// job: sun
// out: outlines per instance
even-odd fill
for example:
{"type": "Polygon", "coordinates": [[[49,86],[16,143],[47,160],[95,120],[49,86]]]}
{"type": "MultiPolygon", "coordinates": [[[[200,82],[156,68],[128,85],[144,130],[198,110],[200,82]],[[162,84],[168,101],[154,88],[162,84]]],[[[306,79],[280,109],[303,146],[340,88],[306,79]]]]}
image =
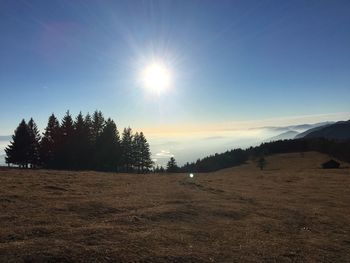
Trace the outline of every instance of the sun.
{"type": "Polygon", "coordinates": [[[152,63],[146,66],[142,72],[142,84],[144,88],[148,90],[156,93],[159,94],[165,91],[170,88],[171,82],[171,76],[170,72],[168,68],[164,63],[158,62],[152,62],[152,63]]]}

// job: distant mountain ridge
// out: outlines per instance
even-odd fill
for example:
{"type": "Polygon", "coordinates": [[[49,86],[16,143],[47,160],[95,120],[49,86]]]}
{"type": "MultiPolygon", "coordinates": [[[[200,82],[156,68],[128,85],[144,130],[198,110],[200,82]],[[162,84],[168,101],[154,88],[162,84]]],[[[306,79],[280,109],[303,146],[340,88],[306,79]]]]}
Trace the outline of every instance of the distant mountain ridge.
{"type": "Polygon", "coordinates": [[[323,122],[311,124],[304,124],[285,126],[280,127],[272,126],[263,127],[263,128],[276,132],[281,132],[281,133],[272,137],[263,140],[263,142],[269,142],[281,140],[294,139],[301,138],[305,136],[307,134],[315,130],[317,130],[328,125],[334,124],[336,122],[331,122],[327,121],[329,122],[323,122]]]}
{"type": "Polygon", "coordinates": [[[333,124],[336,122],[332,122],[326,121],[328,122],[323,122],[311,124],[304,124],[285,126],[279,126],[281,127],[275,126],[266,126],[261,128],[263,128],[271,130],[276,131],[284,132],[289,131],[303,132],[314,128],[323,126],[331,124],[333,124]]]}
{"type": "Polygon", "coordinates": [[[318,126],[307,130],[295,136],[295,139],[303,138],[309,134],[316,131],[320,130],[333,124],[333,123],[329,124],[326,124],[322,126],[318,126]]]}
{"type": "Polygon", "coordinates": [[[287,131],[280,134],[272,137],[265,140],[264,141],[268,142],[282,140],[290,139],[294,139],[299,133],[297,131],[291,130],[289,131],[287,131]]]}
{"type": "Polygon", "coordinates": [[[315,128],[320,127],[327,125],[329,125],[334,123],[336,122],[332,122],[326,121],[328,122],[321,122],[313,124],[304,124],[292,126],[287,126],[292,130],[306,130],[315,128]]]}
{"type": "Polygon", "coordinates": [[[302,138],[323,138],[337,140],[349,140],[350,138],[350,120],[346,121],[340,121],[330,125],[326,125],[318,128],[318,129],[310,131],[303,136],[302,138]]]}

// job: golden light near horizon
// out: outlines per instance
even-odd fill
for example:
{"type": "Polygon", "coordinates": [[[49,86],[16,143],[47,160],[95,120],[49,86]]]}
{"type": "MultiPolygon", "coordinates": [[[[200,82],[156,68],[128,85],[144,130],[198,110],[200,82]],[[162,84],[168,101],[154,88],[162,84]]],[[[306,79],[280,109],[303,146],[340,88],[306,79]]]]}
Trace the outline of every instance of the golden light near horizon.
{"type": "Polygon", "coordinates": [[[159,94],[165,91],[170,88],[171,84],[171,75],[170,71],[166,65],[160,62],[152,62],[152,63],[146,66],[142,72],[142,84],[144,88],[148,90],[156,93],[159,94]]]}

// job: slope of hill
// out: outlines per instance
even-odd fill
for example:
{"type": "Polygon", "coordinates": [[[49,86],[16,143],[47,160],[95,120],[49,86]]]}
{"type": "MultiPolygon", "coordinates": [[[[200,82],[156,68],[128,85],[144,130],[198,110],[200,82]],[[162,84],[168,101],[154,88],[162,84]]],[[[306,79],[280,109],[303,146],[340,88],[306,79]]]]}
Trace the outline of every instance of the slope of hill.
{"type": "Polygon", "coordinates": [[[276,136],[274,136],[268,139],[264,140],[266,142],[281,140],[292,139],[299,134],[297,131],[291,130],[289,131],[287,131],[276,136]]]}
{"type": "Polygon", "coordinates": [[[304,138],[322,138],[340,140],[346,140],[350,139],[350,120],[348,121],[341,121],[331,125],[327,125],[326,127],[321,127],[321,128],[311,132],[304,136],[304,138]]]}
{"type": "Polygon", "coordinates": [[[192,179],[185,174],[162,175],[152,174],[143,175],[89,172],[0,169],[0,262],[197,262],[201,263],[222,262],[347,262],[350,254],[349,238],[350,226],[350,196],[349,191],[350,177],[349,168],[324,171],[318,167],[329,156],[311,152],[302,156],[298,153],[268,156],[266,170],[261,171],[252,163],[207,174],[198,174],[192,179]]]}
{"type": "Polygon", "coordinates": [[[296,139],[303,138],[307,135],[315,131],[317,131],[324,128],[329,126],[333,124],[327,123],[327,124],[311,128],[301,133],[297,134],[294,138],[296,139]]]}
{"type": "Polygon", "coordinates": [[[295,131],[299,132],[303,132],[309,129],[311,129],[329,124],[333,124],[335,122],[319,122],[321,123],[307,124],[294,125],[278,127],[273,126],[269,126],[263,127],[263,128],[278,132],[284,132],[292,130],[295,131]]]}
{"type": "Polygon", "coordinates": [[[288,127],[292,130],[296,130],[299,131],[304,130],[305,132],[305,130],[319,127],[335,123],[333,122],[318,122],[320,123],[309,124],[305,124],[290,126],[288,127]]]}

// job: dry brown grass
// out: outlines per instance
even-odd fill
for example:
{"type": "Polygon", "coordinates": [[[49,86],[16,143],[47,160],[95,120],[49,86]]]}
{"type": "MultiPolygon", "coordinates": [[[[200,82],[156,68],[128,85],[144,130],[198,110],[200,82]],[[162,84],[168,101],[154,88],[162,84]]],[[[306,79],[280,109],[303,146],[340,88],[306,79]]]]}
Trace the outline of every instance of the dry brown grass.
{"type": "Polygon", "coordinates": [[[303,157],[299,154],[278,155],[267,158],[268,165],[265,171],[260,171],[253,163],[209,174],[198,174],[193,180],[183,175],[135,175],[89,172],[0,170],[0,262],[7,262],[350,262],[350,169],[322,170],[318,165],[328,157],[317,153],[308,153],[303,157]]]}

